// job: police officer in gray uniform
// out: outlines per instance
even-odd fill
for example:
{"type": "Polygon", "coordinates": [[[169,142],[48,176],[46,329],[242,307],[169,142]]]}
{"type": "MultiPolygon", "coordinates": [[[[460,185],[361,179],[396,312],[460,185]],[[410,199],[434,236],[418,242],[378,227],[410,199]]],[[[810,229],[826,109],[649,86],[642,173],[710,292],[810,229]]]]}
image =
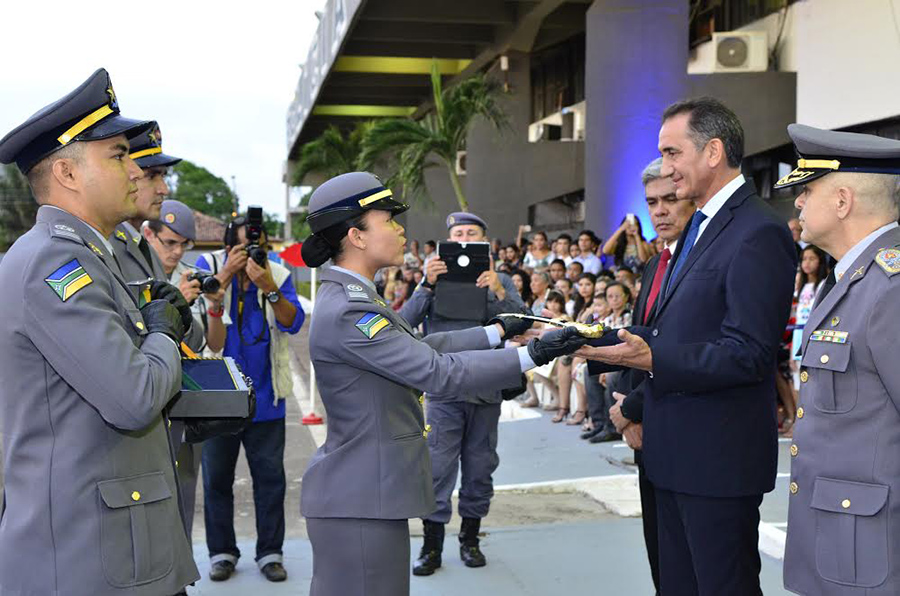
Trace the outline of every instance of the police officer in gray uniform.
{"type": "MultiPolygon", "coordinates": [[[[500,392],[476,386],[475,390],[454,395],[451,399],[427,400],[427,418],[434,430],[428,441],[437,509],[424,518],[424,539],[420,554],[413,567],[414,575],[431,575],[441,564],[445,525],[453,515],[451,497],[461,468],[462,475],[458,507],[462,521],[459,536],[461,558],[467,567],[483,567],[487,562],[479,546],[480,520],[488,514],[493,491],[492,474],[500,463],[496,448],[502,398],[500,392]]],[[[435,258],[426,267],[425,278],[399,312],[413,327],[423,323],[427,334],[482,326],[486,321],[471,319],[449,319],[436,312],[435,280],[448,269],[442,260],[435,258]]],[[[488,319],[501,313],[526,312],[526,308],[509,275],[491,270],[481,274],[476,285],[488,288],[486,311],[488,319]]],[[[449,240],[459,242],[486,242],[487,223],[476,215],[465,211],[449,214],[447,222],[449,240]]]]}
{"type": "Polygon", "coordinates": [[[6,507],[0,520],[0,595],[60,595],[73,596],[174,594],[199,578],[179,513],[178,488],[163,410],[180,387],[181,371],[178,346],[191,315],[179,292],[167,284],[154,284],[153,292],[168,299],[154,299],[140,309],[124,279],[108,239],[117,224],[135,214],[133,192],[142,172],[128,156],[128,139],[152,124],[122,118],[107,72],[101,68],[71,94],[46,107],[0,140],[0,163],[14,163],[26,174],[40,206],[35,226],[15,243],[0,265],[0,412],[3,427],[6,507]]]}
{"type": "Polygon", "coordinates": [[[114,233],[114,247],[125,278],[129,281],[141,281],[149,278],[167,281],[162,263],[140,231],[143,222],[149,220],[159,220],[163,200],[170,194],[165,179],[168,168],[180,162],[180,158],[169,156],[162,152],[161,133],[158,124],[139,135],[131,141],[129,157],[142,169],[143,177],[137,182],[138,190],[135,197],[137,215],[118,225],[114,233]]]}
{"type": "Polygon", "coordinates": [[[402,596],[409,593],[409,518],[428,516],[435,508],[426,438],[431,427],[424,424],[421,391],[426,391],[435,400],[483,388],[498,389],[519,384],[522,371],[574,351],[586,341],[570,328],[552,331],[519,349],[489,350],[501,342],[501,335],[521,335],[531,324],[511,316],[488,326],[432,335],[419,341],[409,324],[379,298],[372,280],[379,268],[402,264],[405,240],[403,228],[392,218],[407,209],[372,174],[357,172],[338,176],[321,185],[311,196],[309,222],[313,235],[303,244],[303,259],[314,268],[333,258],[334,265],[324,271],[310,327],[310,352],[328,422],[328,438],[312,459],[302,481],[301,506],[313,550],[313,576],[310,596],[402,596]]]}
{"type": "Polygon", "coordinates": [[[896,450],[900,442],[900,257],[900,142],[874,136],[830,131],[795,124],[787,128],[800,157],[796,169],[776,184],[776,188],[804,185],[796,200],[804,241],[819,246],[838,261],[820,291],[803,332],[799,401],[790,453],[792,462],[784,574],[785,588],[800,594],[820,596],[856,595],[883,596],[900,594],[900,459],[896,450]]]}

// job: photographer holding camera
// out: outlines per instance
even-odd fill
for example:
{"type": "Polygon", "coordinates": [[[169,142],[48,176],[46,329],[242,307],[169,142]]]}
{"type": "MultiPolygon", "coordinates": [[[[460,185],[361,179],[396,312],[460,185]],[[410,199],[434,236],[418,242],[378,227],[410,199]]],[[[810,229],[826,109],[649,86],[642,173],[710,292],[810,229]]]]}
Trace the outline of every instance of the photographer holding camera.
{"type": "Polygon", "coordinates": [[[236,462],[242,443],[251,470],[257,528],[256,563],[268,581],[283,581],[288,577],[283,565],[282,549],[285,529],[284,504],[286,485],[283,461],[285,441],[285,399],[293,393],[288,335],[299,332],[304,318],[289,271],[279,264],[268,260],[261,207],[249,207],[247,217],[237,217],[229,224],[224,237],[225,249],[202,255],[195,265],[200,269],[212,271],[224,290],[222,306],[218,310],[208,309],[209,327],[207,338],[209,349],[234,359],[246,375],[252,379],[257,394],[257,408],[253,423],[238,435],[216,437],[205,442],[203,452],[203,470],[206,534],[211,563],[210,580],[223,581],[230,577],[240,556],[234,532],[234,501],[233,488],[236,462]]]}

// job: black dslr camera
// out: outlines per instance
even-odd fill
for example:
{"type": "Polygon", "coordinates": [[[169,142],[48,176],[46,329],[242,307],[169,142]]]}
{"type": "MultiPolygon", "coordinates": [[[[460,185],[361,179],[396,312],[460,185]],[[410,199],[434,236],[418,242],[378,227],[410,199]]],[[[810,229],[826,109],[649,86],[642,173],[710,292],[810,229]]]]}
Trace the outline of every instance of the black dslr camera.
{"type": "Polygon", "coordinates": [[[192,273],[188,278],[189,281],[200,281],[201,292],[208,294],[214,294],[220,289],[221,285],[219,280],[211,274],[207,272],[198,270],[192,273]]]}
{"type": "Polygon", "coordinates": [[[249,257],[261,267],[264,267],[267,260],[267,251],[259,245],[263,230],[263,209],[260,207],[248,207],[246,223],[246,236],[248,244],[245,249],[249,257]]]}

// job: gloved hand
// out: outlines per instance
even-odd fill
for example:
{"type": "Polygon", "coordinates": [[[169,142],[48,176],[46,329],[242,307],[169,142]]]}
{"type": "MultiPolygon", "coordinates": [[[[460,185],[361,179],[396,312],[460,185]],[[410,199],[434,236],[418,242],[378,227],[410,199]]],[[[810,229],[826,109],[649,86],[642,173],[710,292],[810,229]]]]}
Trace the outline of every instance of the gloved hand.
{"type": "Polygon", "coordinates": [[[539,339],[533,339],[527,344],[528,354],[538,367],[548,363],[557,357],[571,354],[587,343],[587,338],[580,335],[574,326],[565,327],[548,331],[539,339]]]}
{"type": "Polygon", "coordinates": [[[144,322],[149,333],[159,332],[169,336],[175,343],[180,345],[185,334],[185,330],[182,316],[177,309],[169,301],[162,299],[157,299],[150,302],[140,309],[144,322]]]}
{"type": "Polygon", "coordinates": [[[249,395],[249,415],[245,418],[200,418],[185,420],[185,441],[189,443],[201,443],[206,440],[219,436],[235,435],[246,429],[252,422],[255,416],[256,408],[256,398],[255,391],[249,378],[245,376],[244,378],[250,390],[249,395]]]}
{"type": "Polygon", "coordinates": [[[150,285],[150,292],[151,300],[155,300],[159,299],[168,301],[177,309],[181,316],[185,334],[189,331],[193,322],[193,318],[190,307],[179,289],[173,285],[163,281],[153,281],[150,285]]]}
{"type": "Polygon", "coordinates": [[[534,325],[535,322],[518,317],[506,315],[498,315],[488,321],[488,325],[499,324],[503,327],[504,331],[502,339],[506,340],[523,334],[534,325]]]}

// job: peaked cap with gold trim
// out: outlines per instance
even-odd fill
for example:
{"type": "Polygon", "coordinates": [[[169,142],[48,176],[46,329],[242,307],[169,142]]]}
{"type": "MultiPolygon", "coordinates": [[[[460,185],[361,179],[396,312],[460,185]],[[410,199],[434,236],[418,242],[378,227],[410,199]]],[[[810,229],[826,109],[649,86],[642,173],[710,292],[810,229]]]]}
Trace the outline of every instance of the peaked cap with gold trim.
{"type": "Polygon", "coordinates": [[[107,70],[100,68],[76,89],[64,97],[38,111],[0,140],[0,163],[8,164],[15,162],[21,172],[26,173],[41,160],[72,142],[100,140],[123,134],[130,139],[149,129],[154,123],[150,121],[133,120],[121,116],[117,99],[107,70]]]}
{"type": "Polygon", "coordinates": [[[387,189],[375,175],[367,172],[353,172],[334,177],[321,185],[314,191],[309,201],[309,214],[307,220],[313,233],[317,233],[335,224],[352,218],[368,210],[384,210],[396,215],[408,211],[409,205],[394,200],[391,190],[387,189]]]}
{"type": "Polygon", "coordinates": [[[773,187],[778,189],[805,183],[833,172],[849,172],[900,175],[900,141],[872,135],[826,130],[795,123],[788,126],[788,133],[794,144],[798,155],[797,168],[777,182],[773,187]]]}
{"type": "Polygon", "coordinates": [[[129,155],[142,169],[154,167],[168,167],[173,166],[182,161],[181,158],[171,156],[163,153],[162,144],[162,133],[157,123],[129,141],[131,146],[129,155]]]}

